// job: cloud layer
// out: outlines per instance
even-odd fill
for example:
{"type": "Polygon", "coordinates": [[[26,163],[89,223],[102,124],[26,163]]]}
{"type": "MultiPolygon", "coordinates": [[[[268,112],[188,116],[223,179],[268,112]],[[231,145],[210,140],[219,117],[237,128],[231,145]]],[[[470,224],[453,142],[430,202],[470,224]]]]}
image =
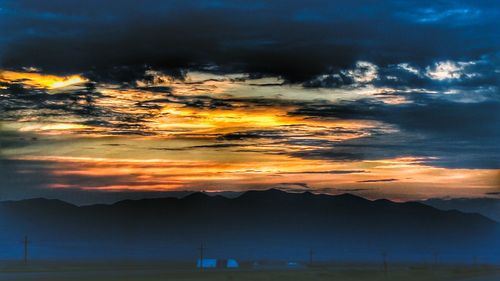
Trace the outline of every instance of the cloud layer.
{"type": "Polygon", "coordinates": [[[493,194],[498,191],[500,160],[500,40],[498,34],[500,7],[496,1],[360,1],[341,3],[329,1],[160,1],[27,1],[0,0],[0,158],[3,176],[18,180],[0,184],[3,192],[34,194],[42,190],[161,190],[245,189],[277,186],[288,189],[309,189],[327,192],[350,190],[374,197],[420,198],[424,192],[447,196],[460,189],[454,184],[463,183],[462,195],[493,194]],[[166,169],[171,164],[177,171],[161,173],[140,165],[136,161],[151,161],[166,169]],[[109,173],[97,176],[93,172],[101,161],[109,173]],[[177,166],[167,161],[193,161],[194,167],[177,166]],[[396,186],[401,189],[388,190],[383,188],[396,186]]]}
{"type": "Polygon", "coordinates": [[[182,69],[191,68],[279,76],[288,81],[305,81],[322,74],[355,65],[357,61],[369,61],[383,66],[405,62],[423,66],[431,64],[437,60],[470,61],[498,51],[499,40],[497,34],[499,11],[496,1],[406,1],[386,1],[382,4],[369,1],[358,1],[341,4],[329,1],[262,1],[249,3],[245,1],[197,1],[188,3],[184,1],[144,1],[139,5],[134,1],[107,2],[97,1],[52,1],[48,3],[27,0],[17,1],[3,0],[0,12],[2,17],[1,66],[8,68],[36,67],[48,72],[63,73],[85,72],[91,79],[132,81],[150,67],[182,76],[182,69]]]}

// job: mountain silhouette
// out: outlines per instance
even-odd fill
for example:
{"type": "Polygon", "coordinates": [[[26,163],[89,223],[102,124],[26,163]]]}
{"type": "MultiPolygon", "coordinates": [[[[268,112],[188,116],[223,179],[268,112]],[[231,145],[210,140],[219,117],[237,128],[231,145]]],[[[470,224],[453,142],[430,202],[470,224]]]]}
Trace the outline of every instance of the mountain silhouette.
{"type": "Polygon", "coordinates": [[[500,198],[468,198],[446,199],[432,198],[434,199],[428,199],[420,202],[438,209],[445,210],[453,210],[453,209],[469,213],[478,213],[490,218],[500,223],[500,198]]]}
{"type": "Polygon", "coordinates": [[[308,249],[314,248],[318,259],[329,260],[378,260],[382,251],[388,252],[393,260],[425,260],[438,251],[442,260],[457,261],[471,260],[473,256],[478,256],[487,261],[499,260],[499,223],[478,214],[468,214],[457,211],[444,211],[416,202],[398,203],[387,200],[371,201],[351,194],[333,195],[306,193],[290,193],[273,189],[264,191],[248,191],[235,198],[227,198],[219,195],[211,196],[204,193],[194,193],[182,198],[162,198],[122,201],[108,205],[75,206],[58,200],[36,199],[0,203],[0,245],[3,249],[0,258],[15,258],[19,256],[19,240],[27,234],[31,241],[31,253],[34,258],[47,259],[192,259],[196,258],[196,249],[202,241],[207,247],[207,254],[216,257],[232,257],[249,260],[272,259],[306,259],[308,249]]]}

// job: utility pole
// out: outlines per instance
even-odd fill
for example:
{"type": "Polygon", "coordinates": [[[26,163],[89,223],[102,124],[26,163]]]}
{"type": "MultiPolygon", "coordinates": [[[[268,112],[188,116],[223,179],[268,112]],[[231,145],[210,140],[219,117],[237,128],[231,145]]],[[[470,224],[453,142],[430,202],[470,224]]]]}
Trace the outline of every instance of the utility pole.
{"type": "Polygon", "coordinates": [[[383,260],[383,264],[384,274],[387,275],[388,271],[387,255],[387,253],[388,252],[384,251],[382,253],[383,260]]]}
{"type": "Polygon", "coordinates": [[[24,258],[23,260],[25,265],[29,264],[28,263],[28,246],[30,242],[27,235],[26,237],[25,235],[23,242],[22,242],[24,246],[24,258]]]}
{"type": "Polygon", "coordinates": [[[203,242],[202,242],[199,248],[198,248],[200,256],[199,255],[200,265],[200,270],[203,271],[204,265],[203,260],[204,256],[204,252],[205,248],[203,244],[203,242]]]}
{"type": "Polygon", "coordinates": [[[437,266],[438,262],[438,252],[436,251],[433,252],[434,266],[437,266]]]}
{"type": "Polygon", "coordinates": [[[313,260],[314,252],[312,248],[310,248],[309,251],[309,265],[312,266],[313,264],[313,260]]]}

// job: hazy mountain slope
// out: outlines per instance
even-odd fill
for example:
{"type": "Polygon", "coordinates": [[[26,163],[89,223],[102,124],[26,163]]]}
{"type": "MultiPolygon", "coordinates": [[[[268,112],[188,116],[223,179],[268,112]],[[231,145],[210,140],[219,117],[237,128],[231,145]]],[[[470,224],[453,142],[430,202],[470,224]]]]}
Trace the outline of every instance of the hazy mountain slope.
{"type": "Polygon", "coordinates": [[[201,242],[205,243],[209,255],[225,257],[232,256],[243,259],[304,259],[309,248],[314,248],[319,259],[364,260],[379,259],[381,251],[388,251],[393,259],[410,260],[426,260],[435,252],[439,252],[442,259],[453,260],[465,260],[478,255],[486,259],[498,259],[498,223],[477,214],[466,214],[456,211],[443,211],[418,203],[396,203],[386,200],[371,201],[348,194],[336,196],[288,193],[276,190],[263,191],[249,191],[234,199],[195,193],[181,199],[167,198],[122,201],[111,205],[98,205],[79,207],[55,200],[36,199],[16,202],[5,202],[0,204],[0,237],[3,241],[4,257],[20,256],[20,241],[25,234],[30,236],[33,256],[41,258],[152,258],[191,259],[196,257],[197,248],[201,242]]]}
{"type": "Polygon", "coordinates": [[[478,213],[490,218],[500,223],[500,199],[488,198],[479,198],[475,199],[463,198],[458,199],[432,199],[426,200],[421,202],[427,205],[443,210],[458,210],[463,212],[472,213],[478,213]]]}

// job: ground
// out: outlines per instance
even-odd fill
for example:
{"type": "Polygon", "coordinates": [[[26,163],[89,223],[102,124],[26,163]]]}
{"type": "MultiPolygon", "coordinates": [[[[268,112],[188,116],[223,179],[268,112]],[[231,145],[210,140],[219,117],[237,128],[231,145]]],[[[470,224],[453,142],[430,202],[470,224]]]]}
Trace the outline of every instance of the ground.
{"type": "Polygon", "coordinates": [[[0,281],[19,281],[26,280],[49,281],[64,281],[68,280],[83,281],[133,281],[180,280],[184,281],[207,280],[250,280],[254,281],[265,280],[284,280],[288,281],[299,280],[321,280],[356,281],[378,280],[385,281],[399,280],[404,281],[448,281],[500,281],[500,267],[489,265],[451,265],[405,264],[391,265],[386,274],[381,266],[374,264],[320,264],[313,267],[305,267],[292,269],[275,265],[264,268],[254,268],[249,265],[236,270],[209,270],[201,271],[186,263],[157,263],[133,262],[96,263],[66,262],[62,263],[52,262],[33,262],[27,266],[14,262],[3,262],[0,266],[0,281]]]}

